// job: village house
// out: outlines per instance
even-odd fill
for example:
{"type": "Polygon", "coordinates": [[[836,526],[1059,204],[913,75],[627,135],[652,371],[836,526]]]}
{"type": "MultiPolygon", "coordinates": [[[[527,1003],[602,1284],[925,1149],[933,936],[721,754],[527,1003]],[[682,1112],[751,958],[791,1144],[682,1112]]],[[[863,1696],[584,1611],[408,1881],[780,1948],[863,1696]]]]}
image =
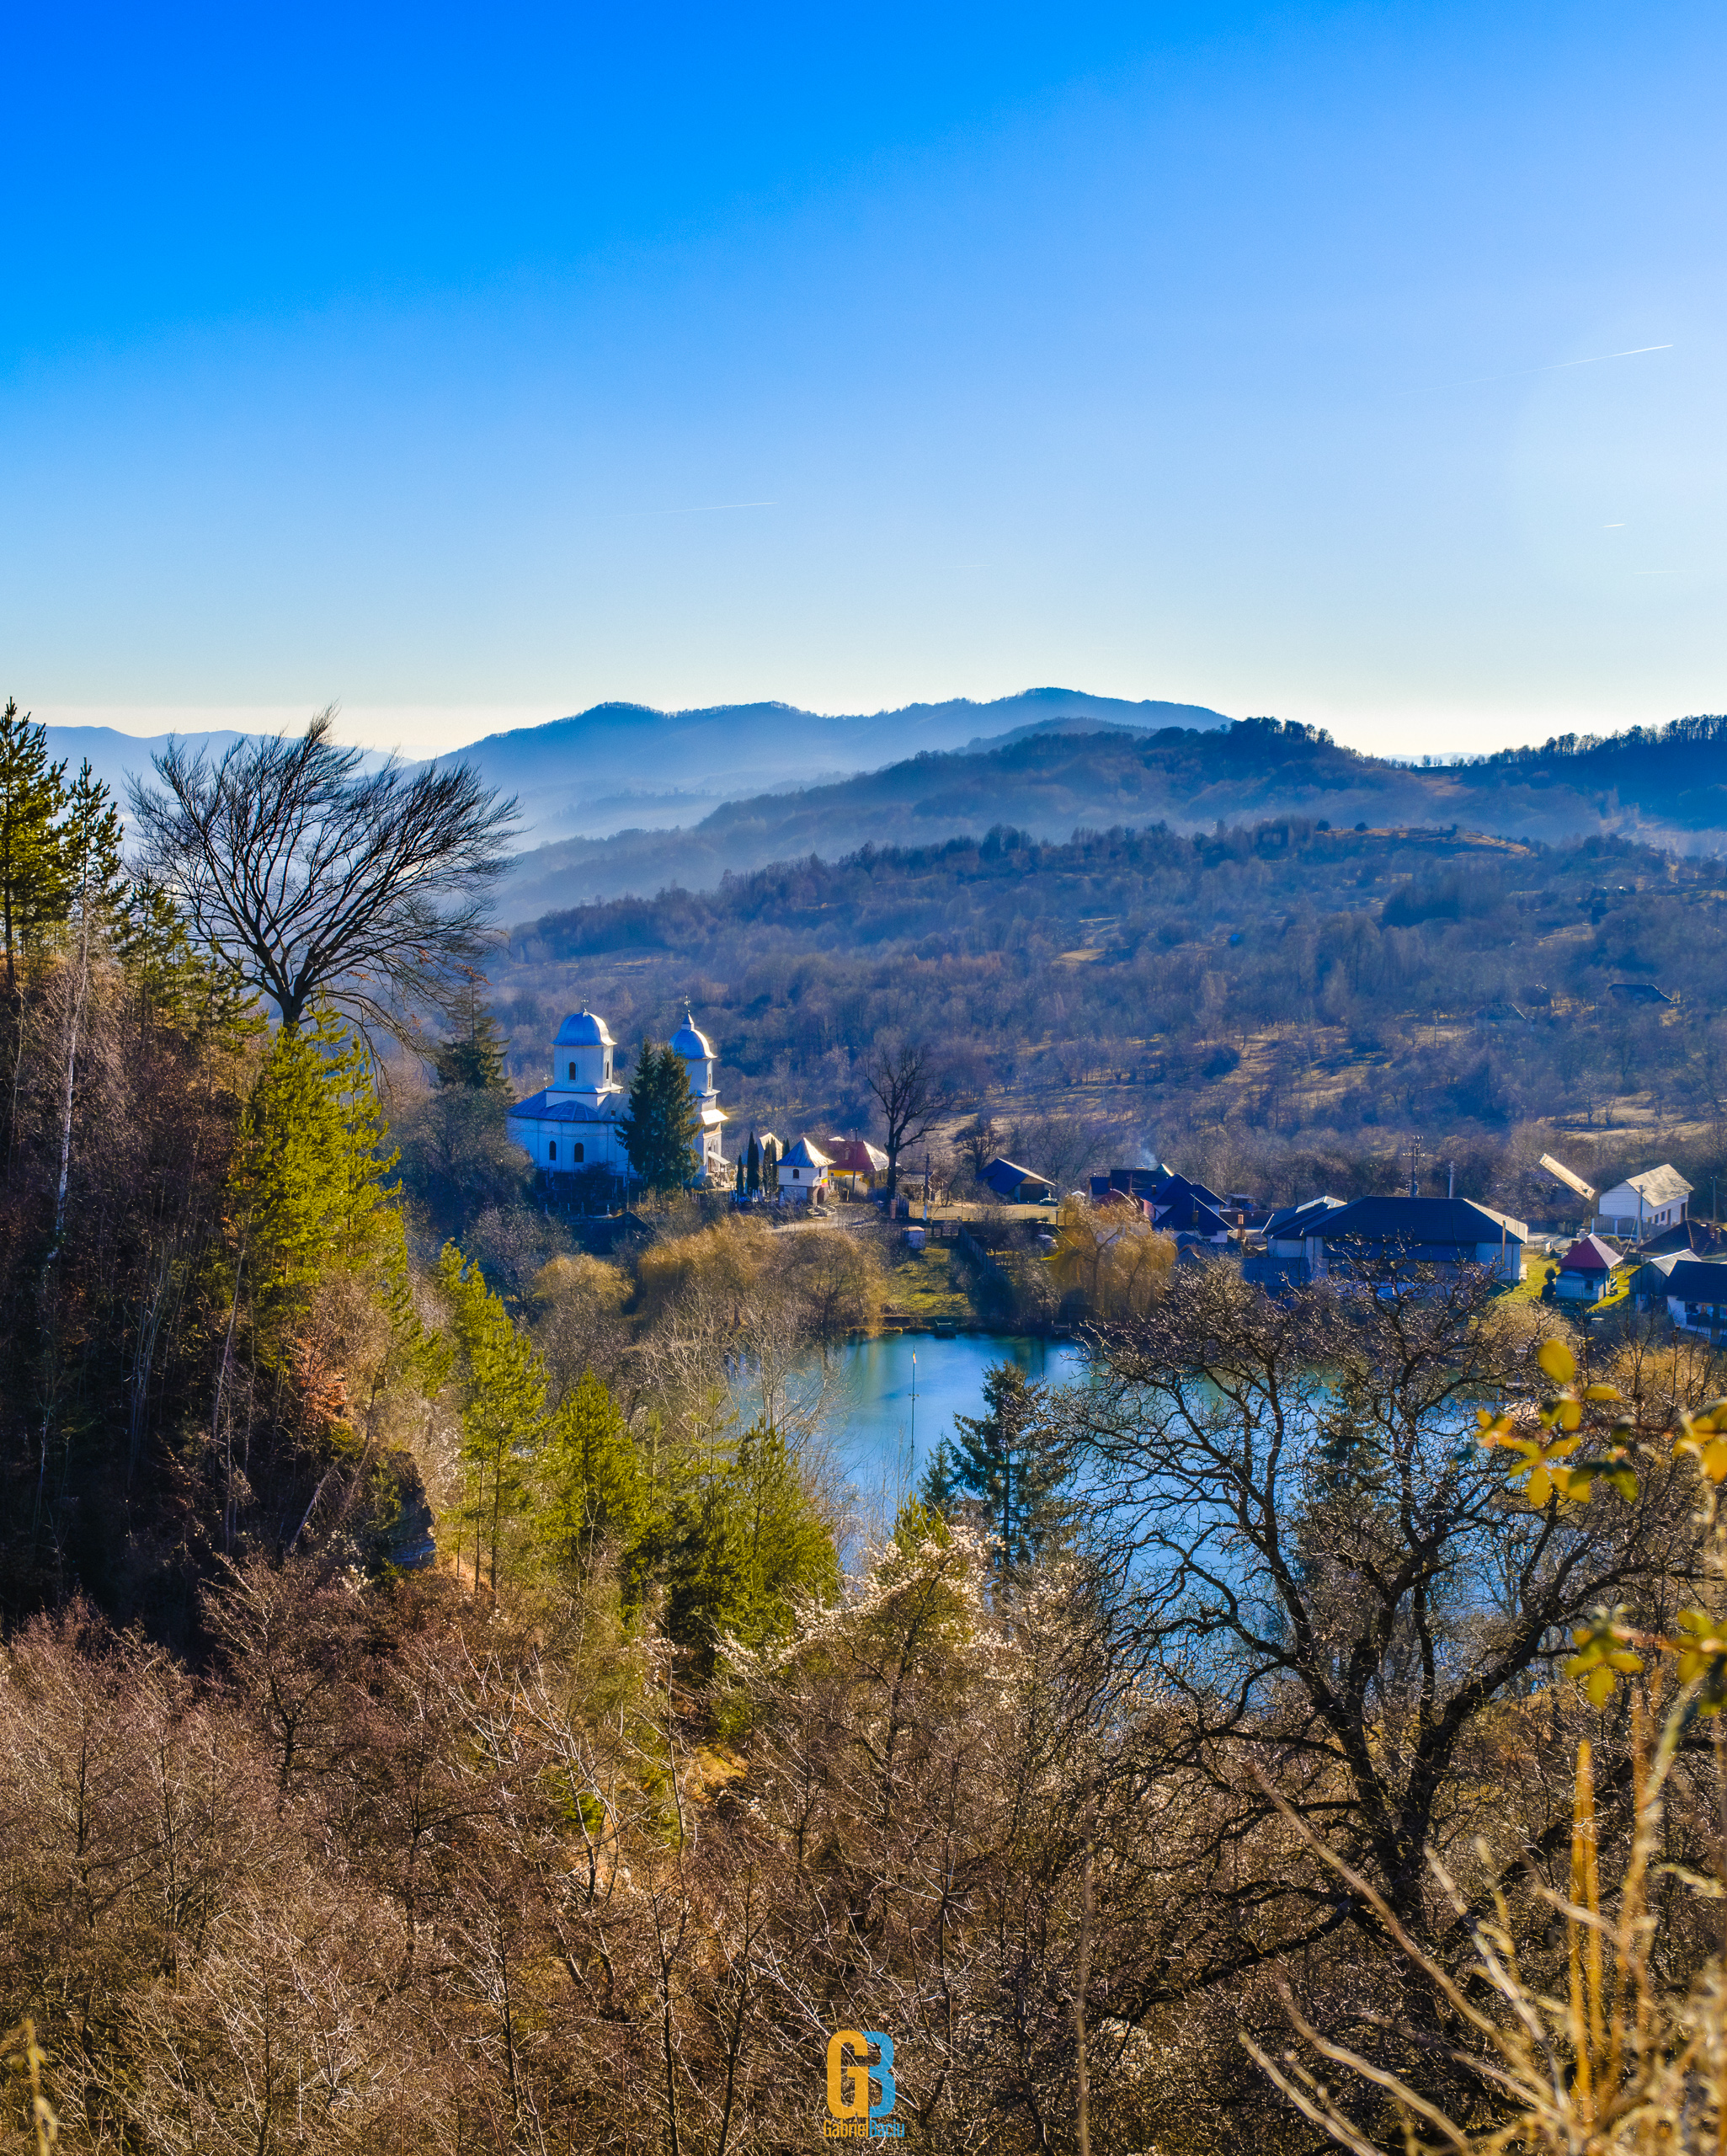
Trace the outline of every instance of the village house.
{"type": "Polygon", "coordinates": [[[1620,1263],[1619,1254],[1592,1233],[1576,1241],[1566,1252],[1551,1282],[1553,1294],[1559,1300],[1598,1302],[1612,1290],[1613,1269],[1620,1263]]]}
{"type": "Polygon", "coordinates": [[[1264,1226],[1264,1250],[1248,1250],[1243,1259],[1244,1278],[1272,1289],[1284,1285],[1306,1285],[1324,1274],[1326,1268],[1323,1226],[1330,1215],[1343,1209],[1345,1202],[1325,1194],[1273,1212],[1264,1226]]]}
{"type": "Polygon", "coordinates": [[[1051,1180],[998,1155],[983,1168],[980,1180],[1004,1203],[1053,1203],[1058,1193],[1051,1180]]]}
{"type": "Polygon", "coordinates": [[[781,1203],[824,1202],[828,1193],[830,1158],[806,1136],[799,1139],[781,1158],[778,1166],[778,1193],[781,1203]]]}
{"type": "Polygon", "coordinates": [[[1679,1255],[1669,1260],[1656,1261],[1665,1271],[1668,1315],[1676,1328],[1707,1337],[1712,1348],[1721,1346],[1727,1331],[1727,1263],[1679,1255]]]}
{"type": "Polygon", "coordinates": [[[1593,1231],[1640,1244],[1685,1219],[1692,1186],[1670,1165],[1665,1164],[1627,1179],[1598,1196],[1593,1231]]]}
{"type": "Polygon", "coordinates": [[[1320,1229],[1327,1273],[1380,1275],[1430,1267],[1447,1273],[1479,1266],[1513,1283],[1523,1278],[1527,1224],[1468,1199],[1375,1195],[1356,1200],[1326,1216],[1320,1229]]]}
{"type": "Polygon", "coordinates": [[[855,1194],[861,1183],[866,1187],[879,1175],[885,1174],[888,1166],[887,1154],[865,1140],[834,1136],[824,1141],[824,1149],[829,1158],[830,1179],[836,1186],[843,1177],[848,1188],[855,1194]]]}
{"type": "Polygon", "coordinates": [[[1223,1198],[1206,1186],[1160,1165],[1148,1168],[1117,1168],[1090,1177],[1090,1190],[1093,1203],[1110,1203],[1124,1197],[1140,1204],[1157,1225],[1181,1240],[1199,1241],[1218,1246],[1227,1244],[1233,1229],[1244,1222],[1253,1201],[1242,1193],[1240,1204],[1223,1198]]]}

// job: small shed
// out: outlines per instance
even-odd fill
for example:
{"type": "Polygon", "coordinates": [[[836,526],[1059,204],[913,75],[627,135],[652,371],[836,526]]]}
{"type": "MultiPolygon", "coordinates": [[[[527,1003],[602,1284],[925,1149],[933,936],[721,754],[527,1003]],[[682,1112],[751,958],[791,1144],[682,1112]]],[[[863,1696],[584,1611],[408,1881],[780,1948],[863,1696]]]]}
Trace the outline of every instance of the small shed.
{"type": "Polygon", "coordinates": [[[1563,1257],[1552,1284],[1556,1299],[1589,1302],[1599,1301],[1611,1290],[1612,1272],[1619,1262],[1618,1255],[1596,1235],[1591,1233],[1574,1242],[1563,1257]]]}
{"type": "Polygon", "coordinates": [[[830,1162],[828,1155],[816,1147],[808,1137],[801,1137],[780,1160],[778,1166],[779,1197],[782,1202],[806,1203],[826,1196],[830,1162]]]}

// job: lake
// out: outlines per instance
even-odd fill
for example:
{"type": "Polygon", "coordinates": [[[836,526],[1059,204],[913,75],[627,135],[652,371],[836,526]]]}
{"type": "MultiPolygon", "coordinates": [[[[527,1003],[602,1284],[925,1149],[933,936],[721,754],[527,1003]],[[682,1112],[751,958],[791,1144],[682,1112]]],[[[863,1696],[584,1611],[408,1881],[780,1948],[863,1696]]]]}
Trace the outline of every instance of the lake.
{"type": "Polygon", "coordinates": [[[901,1498],[911,1489],[943,1437],[952,1438],[954,1415],[982,1413],[983,1379],[990,1366],[1011,1359],[1035,1382],[1066,1382],[1085,1374],[1083,1352],[1071,1343],[1022,1336],[959,1336],[950,1338],[919,1334],[892,1334],[849,1343],[837,1356],[841,1388],[829,1423],[837,1463],[866,1500],[873,1500],[890,1520],[901,1498]]]}

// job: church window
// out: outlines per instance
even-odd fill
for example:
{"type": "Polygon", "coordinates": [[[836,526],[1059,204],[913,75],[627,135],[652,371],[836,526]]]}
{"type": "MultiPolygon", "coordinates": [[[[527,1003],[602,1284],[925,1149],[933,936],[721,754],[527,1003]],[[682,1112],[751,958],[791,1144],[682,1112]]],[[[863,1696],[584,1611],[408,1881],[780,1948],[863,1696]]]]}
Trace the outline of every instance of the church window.
{"type": "Polygon", "coordinates": [[[568,1074],[570,1081],[574,1081],[577,1076],[577,1066],[573,1061],[570,1061],[568,1065],[568,1074]]]}
{"type": "Polygon", "coordinates": [[[794,1180],[798,1180],[800,1177],[801,1171],[798,1168],[794,1167],[792,1172],[794,1180]]]}
{"type": "Polygon", "coordinates": [[[582,1162],[584,1159],[584,1147],[583,1144],[578,1142],[573,1145],[573,1158],[575,1162],[582,1162]]]}
{"type": "Polygon", "coordinates": [[[548,1161],[556,1162],[557,1155],[557,1140],[549,1141],[547,1155],[548,1161]]]}

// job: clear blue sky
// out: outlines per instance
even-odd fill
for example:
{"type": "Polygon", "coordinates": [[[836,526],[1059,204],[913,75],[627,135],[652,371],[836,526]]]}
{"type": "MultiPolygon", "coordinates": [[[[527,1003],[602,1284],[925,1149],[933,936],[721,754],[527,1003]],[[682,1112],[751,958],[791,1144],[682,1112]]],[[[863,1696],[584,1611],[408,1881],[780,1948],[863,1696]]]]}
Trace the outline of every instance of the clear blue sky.
{"type": "Polygon", "coordinates": [[[1416,753],[1723,707],[1726,341],[1720,143],[1727,19],[1719,7],[991,8],[14,8],[7,36],[0,400],[0,683],[44,717],[152,726],[296,715],[339,697],[356,734],[432,746],[618,696],[673,705],[773,696],[832,711],[1053,683],[1321,721],[1361,745],[1416,753]]]}

